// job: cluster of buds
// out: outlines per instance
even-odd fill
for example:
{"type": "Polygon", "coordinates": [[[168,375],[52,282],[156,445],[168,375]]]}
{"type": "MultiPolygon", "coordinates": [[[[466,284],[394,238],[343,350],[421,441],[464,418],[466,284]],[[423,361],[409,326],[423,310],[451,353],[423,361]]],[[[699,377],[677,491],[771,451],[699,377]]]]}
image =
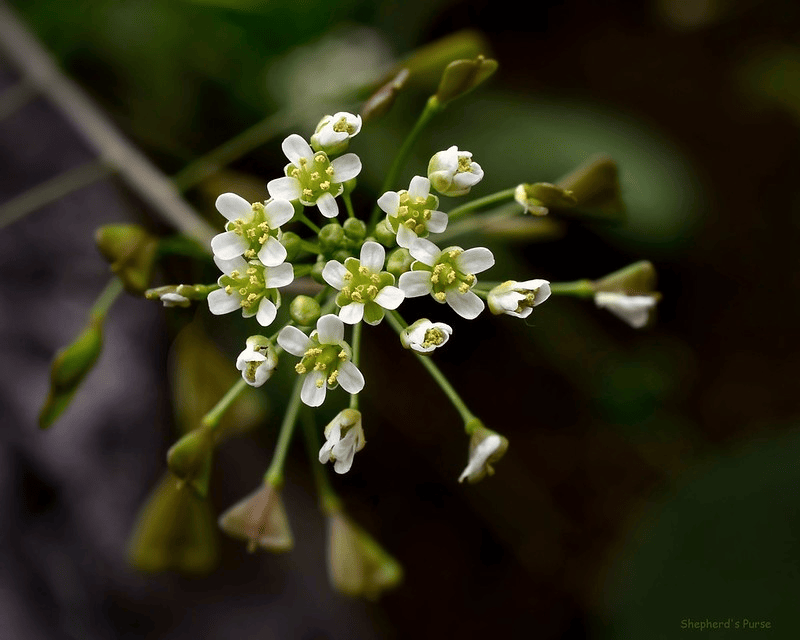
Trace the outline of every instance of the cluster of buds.
{"type": "MultiPolygon", "coordinates": [[[[411,145],[429,120],[451,102],[487,79],[496,68],[496,63],[481,57],[455,61],[445,69],[437,93],[431,96],[408,144],[403,146],[369,215],[359,215],[349,197],[363,166],[358,155],[347,151],[366,119],[346,111],[324,116],[308,139],[294,132],[282,142],[287,161],[283,175],[267,182],[268,199],[252,203],[231,192],[218,196],[215,207],[225,219],[224,228],[210,243],[213,260],[222,273],[216,283],[165,285],[145,292],[169,307],[185,307],[204,299],[211,314],[221,315],[240,310],[245,320],[253,317],[260,331],[248,338],[234,365],[242,377],[203,419],[171,448],[167,462],[184,489],[206,496],[220,419],[242,391],[250,387],[265,387],[277,375],[295,376],[272,463],[258,489],[225,512],[218,523],[228,534],[247,540],[250,550],[288,551],[294,543],[280,493],[285,456],[301,412],[324,510],[329,519],[330,579],[341,591],[372,597],[401,580],[400,566],[344,514],[321,465],[331,463],[335,474],[349,473],[366,442],[359,404],[360,394],[371,387],[360,369],[362,328],[387,322],[397,334],[400,344],[419,360],[460,415],[468,441],[467,463],[457,481],[474,483],[494,473],[494,466],[508,450],[508,440],[478,420],[434,362],[441,348],[458,341],[458,327],[451,321],[473,320],[485,312],[526,320],[554,295],[589,297],[636,328],[648,324],[657,299],[652,264],[643,261],[599,280],[557,284],[541,278],[482,280],[495,265],[494,253],[486,247],[449,244],[454,219],[479,231],[483,207],[514,198],[527,214],[547,215],[594,206],[598,194],[616,194],[616,173],[609,174],[609,160],[587,164],[557,184],[542,182],[520,185],[450,209],[439,200],[466,196],[480,184],[485,172],[470,152],[451,146],[431,156],[426,175],[414,175],[405,189],[396,180],[411,145]],[[406,321],[399,311],[407,298],[432,297],[432,313],[447,316],[406,321]],[[312,411],[325,403],[343,405],[340,387],[350,399],[323,431],[322,445],[312,411]],[[262,335],[261,329],[277,323],[273,335],[262,335]],[[343,203],[347,218],[338,222],[343,203]]],[[[60,398],[68,398],[99,352],[101,314],[96,312],[84,337],[60,355],[52,377],[60,398]]],[[[130,242],[121,242],[117,234],[107,234],[105,250],[117,273],[136,285],[137,265],[146,265],[148,279],[156,246],[149,236],[137,232],[130,242]]],[[[381,110],[381,101],[392,102],[407,74],[400,73],[370,101],[370,118],[381,110]]],[[[185,504],[184,493],[163,489],[163,504],[185,504]]],[[[48,424],[60,408],[48,408],[48,424]]]]}

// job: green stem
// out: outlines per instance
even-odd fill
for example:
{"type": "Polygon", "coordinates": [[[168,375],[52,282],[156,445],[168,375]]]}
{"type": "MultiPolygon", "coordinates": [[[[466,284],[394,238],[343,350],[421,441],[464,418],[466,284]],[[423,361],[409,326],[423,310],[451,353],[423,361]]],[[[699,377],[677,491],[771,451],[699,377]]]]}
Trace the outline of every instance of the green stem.
{"type": "MultiPolygon", "coordinates": [[[[469,409],[456,391],[449,382],[446,377],[432,361],[431,358],[414,352],[418,360],[428,371],[431,376],[437,383],[459,413],[465,424],[476,418],[476,417],[469,409]]],[[[389,311],[386,317],[393,329],[400,335],[407,325],[397,311],[389,311]]]]}
{"type": "Polygon", "coordinates": [[[89,311],[89,315],[92,320],[99,321],[103,320],[111,306],[123,290],[123,285],[121,280],[117,277],[113,277],[100,294],[94,304],[89,311]]]}
{"type": "Polygon", "coordinates": [[[448,217],[451,222],[473,211],[511,199],[514,197],[515,188],[511,188],[482,197],[457,207],[448,212],[448,217]]]}
{"type": "Polygon", "coordinates": [[[595,293],[592,281],[587,279],[561,283],[550,283],[551,292],[556,295],[567,295],[586,298],[593,297],[595,293]]]}
{"type": "Polygon", "coordinates": [[[238,380],[208,413],[202,418],[201,423],[203,428],[207,429],[209,433],[213,433],[218,427],[221,419],[225,413],[248,385],[243,378],[238,380]]]}
{"type": "Polygon", "coordinates": [[[349,219],[350,218],[355,218],[355,214],[349,193],[344,193],[342,197],[345,204],[349,219]]]}
{"type": "Polygon", "coordinates": [[[325,469],[318,459],[320,447],[320,443],[312,413],[309,409],[303,412],[302,421],[305,441],[322,511],[327,515],[340,511],[342,507],[341,500],[333,489],[325,469]]]}
{"type": "MultiPolygon", "coordinates": [[[[359,365],[359,361],[361,341],[362,322],[358,322],[353,326],[352,337],[351,339],[352,343],[352,352],[351,361],[357,368],[359,365]]],[[[349,407],[357,411],[359,407],[359,394],[351,394],[349,407]]]]}
{"type": "Polygon", "coordinates": [[[295,213],[295,219],[296,219],[303,223],[311,229],[314,233],[319,234],[321,229],[307,217],[303,212],[298,212],[300,213],[295,213]]]}
{"type": "MultiPolygon", "coordinates": [[[[391,189],[396,183],[399,174],[403,167],[412,148],[424,129],[433,117],[445,108],[439,101],[435,95],[429,98],[422,113],[398,152],[387,174],[380,192],[382,194],[391,189]]],[[[376,205],[373,210],[370,219],[369,228],[373,229],[376,225],[381,213],[381,209],[376,205]]]]}
{"type": "Polygon", "coordinates": [[[519,216],[519,208],[515,206],[505,205],[498,208],[489,213],[460,220],[448,225],[444,232],[436,235],[436,239],[440,242],[445,242],[457,236],[476,231],[491,230],[495,224],[511,218],[519,216]]]}
{"type": "Polygon", "coordinates": [[[283,487],[283,469],[301,404],[301,393],[305,377],[298,376],[283,419],[272,461],[264,477],[265,482],[276,488],[283,487]]]}

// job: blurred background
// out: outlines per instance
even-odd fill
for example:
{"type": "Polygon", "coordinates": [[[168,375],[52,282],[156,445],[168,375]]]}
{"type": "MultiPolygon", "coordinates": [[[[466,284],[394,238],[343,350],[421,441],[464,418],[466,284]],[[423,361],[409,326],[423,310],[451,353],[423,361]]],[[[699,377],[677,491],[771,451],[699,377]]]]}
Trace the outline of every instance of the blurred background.
{"type": "MultiPolygon", "coordinates": [[[[0,472],[0,636],[11,638],[405,638],[409,637],[680,638],[687,620],[770,622],[749,634],[793,639],[800,631],[800,469],[797,239],[799,230],[800,4],[786,0],[653,0],[644,3],[571,1],[529,3],[342,0],[336,3],[241,0],[19,1],[10,3],[20,19],[123,132],[166,176],[184,176],[186,199],[221,229],[212,201],[225,190],[258,200],[285,164],[279,142],[291,131],[308,136],[322,114],[357,108],[388,70],[422,46],[464,29],[501,64],[493,80],[437,117],[395,186],[424,171],[430,154],[454,144],[471,151],[487,173],[475,197],[525,181],[554,181],[597,151],[616,159],[629,218],[625,225],[566,224],[555,235],[529,240],[474,236],[463,243],[487,245],[499,256],[491,277],[561,281],[602,276],[639,259],[654,261],[663,297],[654,326],[637,332],[587,301],[554,297],[526,322],[509,317],[447,318],[456,334],[437,362],[487,425],[506,435],[512,444],[493,477],[471,487],[456,483],[468,453],[460,422],[434,386],[417,385],[410,399],[398,381],[424,379],[416,361],[402,354],[387,326],[365,332],[362,368],[369,383],[361,405],[368,442],[349,474],[332,478],[350,514],[405,566],[405,583],[376,602],[349,599],[327,586],[324,526],[301,442],[291,449],[284,495],[296,546],[289,555],[247,554],[244,545],[209,532],[190,576],[175,571],[139,573],[125,559],[140,508],[165,474],[165,452],[201,408],[188,401],[173,409],[176,393],[203,401],[236,378],[232,366],[248,327],[199,309],[165,311],[159,304],[123,295],[108,315],[104,353],[65,415],[46,433],[36,427],[53,353],[76,336],[110,272],[94,245],[94,228],[109,222],[140,222],[159,234],[171,231],[123,181],[109,176],[5,224],[0,233],[0,405],[3,417],[0,472]],[[265,119],[258,147],[198,182],[181,173],[193,161],[265,119]]],[[[0,202],[8,203],[42,182],[91,162],[97,155],[51,102],[24,89],[24,78],[5,52],[0,60],[0,202]]],[[[288,382],[277,377],[240,408],[238,427],[255,429],[220,446],[215,458],[208,518],[254,489],[270,460],[288,382]]],[[[358,211],[370,210],[388,163],[437,81],[421,75],[401,94],[389,115],[368,125],[350,147],[365,163],[354,198],[358,211]]],[[[159,281],[212,281],[214,266],[170,260],[159,281]]],[[[432,313],[430,301],[413,301],[406,317],[432,313]]],[[[715,631],[715,637],[740,637],[734,628],[715,631]]]]}

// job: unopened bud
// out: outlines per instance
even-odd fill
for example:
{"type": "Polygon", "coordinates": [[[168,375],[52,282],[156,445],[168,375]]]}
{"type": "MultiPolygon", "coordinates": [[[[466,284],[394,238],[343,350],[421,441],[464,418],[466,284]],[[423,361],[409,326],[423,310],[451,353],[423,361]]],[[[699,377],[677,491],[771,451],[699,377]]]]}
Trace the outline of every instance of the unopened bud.
{"type": "Polygon", "coordinates": [[[356,218],[348,218],[343,224],[343,230],[346,237],[350,240],[358,242],[362,241],[366,236],[366,224],[362,221],[356,218]]]}
{"type": "Polygon", "coordinates": [[[331,222],[322,227],[318,235],[320,247],[326,253],[335,251],[343,246],[345,239],[344,228],[337,222],[331,222]]]}
{"type": "Polygon", "coordinates": [[[487,475],[494,475],[493,465],[505,454],[509,444],[506,438],[485,427],[479,419],[474,418],[465,425],[465,431],[470,434],[469,455],[469,462],[459,478],[459,482],[466,480],[470,483],[476,483],[487,475]]]}
{"type": "Polygon", "coordinates": [[[469,60],[465,59],[452,61],[444,70],[437,92],[436,97],[440,104],[444,105],[453,100],[464,95],[486,81],[496,70],[498,66],[497,61],[478,55],[475,59],[469,60]]]}
{"type": "Polygon", "coordinates": [[[639,261],[607,275],[593,283],[594,292],[604,292],[623,293],[631,295],[649,293],[655,291],[657,277],[655,269],[652,263],[648,261],[639,261]]]}
{"type": "Polygon", "coordinates": [[[622,216],[626,210],[621,197],[617,166],[613,159],[606,155],[592,157],[566,176],[557,181],[556,185],[561,188],[570,191],[577,201],[577,206],[582,210],[594,210],[605,216],[611,217],[622,216]]]}
{"type": "Polygon", "coordinates": [[[515,200],[524,207],[525,213],[530,213],[534,215],[546,215],[550,209],[562,209],[575,207],[577,201],[572,192],[549,183],[540,182],[532,184],[521,184],[517,186],[514,196],[515,200]]]}
{"type": "Polygon", "coordinates": [[[396,244],[396,233],[390,229],[385,219],[384,219],[377,223],[374,233],[375,240],[387,247],[392,249],[396,244]]]}
{"type": "Polygon", "coordinates": [[[364,104],[361,110],[361,116],[365,122],[369,120],[377,118],[385,114],[393,105],[397,95],[404,85],[409,76],[409,69],[403,68],[391,79],[374,92],[364,104]]]}
{"type": "Polygon", "coordinates": [[[292,301],[290,305],[289,312],[291,319],[300,326],[309,326],[314,325],[321,315],[321,308],[318,302],[314,299],[308,296],[302,295],[298,295],[292,301]]]}
{"type": "Polygon", "coordinates": [[[159,241],[139,225],[107,225],[97,229],[95,236],[96,243],[101,253],[110,264],[111,269],[120,279],[128,291],[135,294],[141,294],[148,286],[150,281],[159,241]]]}
{"type": "Polygon", "coordinates": [[[389,254],[387,261],[387,271],[397,278],[404,273],[409,271],[414,260],[407,248],[397,248],[389,254]]]}
{"type": "Polygon", "coordinates": [[[283,232],[283,233],[280,239],[281,244],[285,247],[287,254],[285,260],[287,262],[293,262],[298,256],[301,249],[302,240],[299,235],[293,232],[283,232]]]}

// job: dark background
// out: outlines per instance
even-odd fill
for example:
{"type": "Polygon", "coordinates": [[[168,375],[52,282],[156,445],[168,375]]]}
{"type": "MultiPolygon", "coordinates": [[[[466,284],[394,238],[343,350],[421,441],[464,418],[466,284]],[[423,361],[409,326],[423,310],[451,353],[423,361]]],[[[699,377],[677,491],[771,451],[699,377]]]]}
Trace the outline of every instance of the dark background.
{"type": "MultiPolygon", "coordinates": [[[[127,567],[124,549],[138,510],[165,470],[165,452],[176,437],[167,354],[175,333],[194,316],[125,295],[110,313],[102,359],[61,421],[44,434],[35,427],[52,354],[76,335],[109,273],[93,244],[93,230],[105,222],[153,219],[138,197],[114,178],[82,189],[0,231],[3,437],[0,448],[0,638],[202,637],[325,638],[419,637],[668,638],[710,634],[680,628],[683,620],[769,621],[770,630],[716,631],[714,637],[796,637],[800,541],[798,481],[797,272],[800,79],[800,7],[794,2],[679,1],[530,3],[524,7],[495,2],[204,2],[15,2],[16,9],[69,73],[167,175],[288,103],[306,116],[186,196],[217,227],[212,198],[230,189],[255,199],[284,163],[278,142],[291,130],[306,134],[322,113],[344,108],[334,98],[318,108],[286,61],[325,34],[363,43],[366,25],[385,46],[386,61],[461,28],[481,30],[501,68],[489,85],[452,106],[432,126],[402,178],[423,172],[429,154],[453,144],[472,151],[487,173],[475,196],[524,181],[553,180],[598,150],[610,153],[619,163],[629,222],[623,227],[569,224],[557,242],[524,243],[477,237],[500,257],[491,278],[592,279],[644,257],[655,263],[663,298],[654,327],[636,332],[587,302],[553,298],[524,323],[509,317],[451,318],[456,337],[438,361],[475,412],[512,442],[494,477],[472,487],[457,484],[467,451],[457,418],[412,359],[404,357],[386,326],[366,332],[362,368],[369,383],[362,402],[368,442],[348,475],[332,478],[351,515],[405,565],[405,584],[376,603],[347,599],[327,587],[323,527],[302,446],[291,449],[284,496],[297,545],[289,556],[247,555],[242,544],[222,538],[219,568],[203,577],[140,574],[127,567]]],[[[0,120],[0,188],[6,200],[94,155],[44,98],[0,120]]],[[[225,443],[216,456],[211,501],[217,513],[253,489],[268,464],[280,415],[280,385],[264,387],[267,418],[257,432],[225,443]]],[[[355,205],[368,211],[392,149],[412,124],[430,87],[417,87],[401,97],[388,117],[363,130],[352,146],[366,164],[355,205]]],[[[199,318],[232,363],[244,334],[201,308],[199,318]]],[[[431,314],[431,303],[415,301],[405,315],[431,314]]],[[[6,89],[20,78],[7,64],[0,75],[6,89]]],[[[185,264],[170,264],[166,276],[187,273],[185,264]]]]}

